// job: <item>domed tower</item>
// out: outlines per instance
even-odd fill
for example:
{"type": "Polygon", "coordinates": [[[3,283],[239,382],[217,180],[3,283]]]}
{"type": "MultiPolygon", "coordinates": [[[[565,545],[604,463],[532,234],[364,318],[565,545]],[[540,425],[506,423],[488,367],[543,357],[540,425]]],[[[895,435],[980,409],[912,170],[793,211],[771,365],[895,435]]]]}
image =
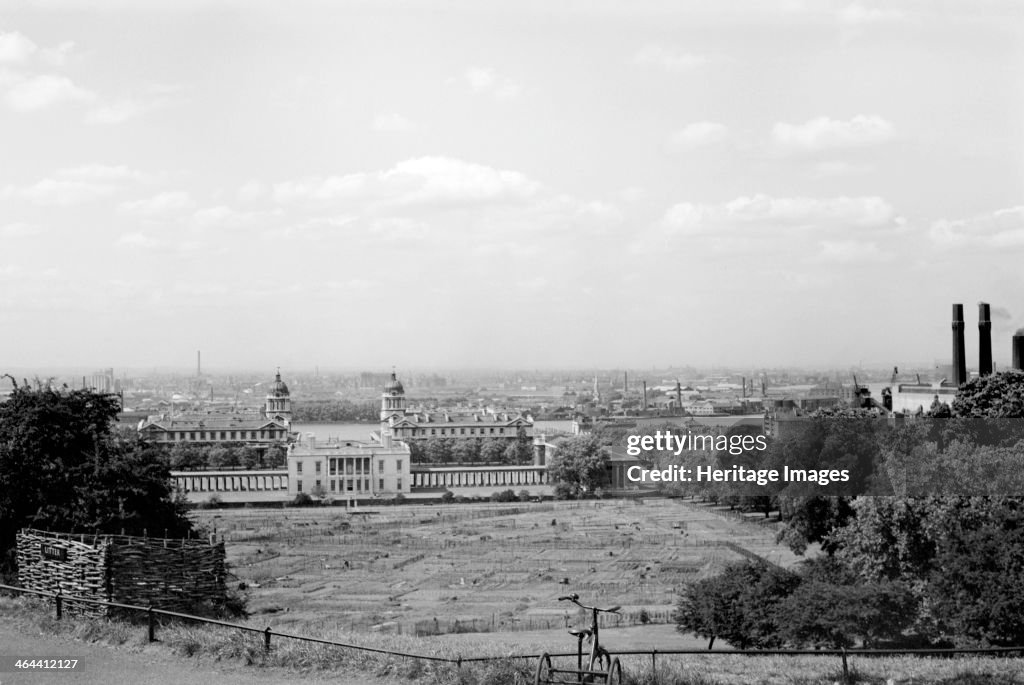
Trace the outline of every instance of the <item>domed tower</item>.
{"type": "Polygon", "coordinates": [[[402,383],[398,380],[394,371],[391,372],[390,379],[384,387],[382,398],[380,418],[382,423],[388,422],[391,417],[397,415],[399,419],[405,415],[406,407],[406,400],[402,383]]]}
{"type": "Polygon", "coordinates": [[[276,374],[274,383],[271,385],[266,396],[266,402],[264,412],[267,418],[281,422],[290,427],[292,411],[291,413],[291,405],[290,394],[287,385],[282,381],[279,368],[276,374]]]}
{"type": "Polygon", "coordinates": [[[406,406],[406,400],[402,383],[398,380],[393,369],[389,381],[385,384],[382,398],[380,416],[380,442],[385,447],[391,447],[393,439],[392,422],[401,420],[405,416],[406,406]]]}

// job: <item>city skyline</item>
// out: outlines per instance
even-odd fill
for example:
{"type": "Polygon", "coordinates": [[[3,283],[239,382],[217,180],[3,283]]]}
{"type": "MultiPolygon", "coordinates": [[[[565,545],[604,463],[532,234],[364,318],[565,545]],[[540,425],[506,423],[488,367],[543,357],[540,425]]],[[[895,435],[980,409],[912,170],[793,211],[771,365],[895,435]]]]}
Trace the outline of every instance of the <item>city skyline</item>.
{"type": "Polygon", "coordinates": [[[219,369],[561,368],[678,366],[801,367],[895,366],[949,358],[950,303],[964,303],[969,367],[977,361],[977,301],[992,303],[994,361],[1008,367],[1012,331],[1024,326],[1024,278],[1016,265],[1024,246],[1024,12],[1016,0],[989,0],[938,7],[926,2],[674,2],[441,2],[243,3],[226,0],[146,3],[24,0],[0,10],[0,147],[8,164],[0,165],[0,370],[66,367],[191,368],[196,350],[219,369]]]}

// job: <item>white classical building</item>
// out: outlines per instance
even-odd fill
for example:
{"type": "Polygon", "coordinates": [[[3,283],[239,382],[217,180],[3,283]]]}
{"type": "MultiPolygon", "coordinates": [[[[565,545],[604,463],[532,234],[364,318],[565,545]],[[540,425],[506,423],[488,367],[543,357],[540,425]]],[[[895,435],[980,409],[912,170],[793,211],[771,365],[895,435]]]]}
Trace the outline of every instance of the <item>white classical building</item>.
{"type": "Polygon", "coordinates": [[[393,371],[389,381],[385,386],[382,398],[379,439],[383,445],[393,441],[426,440],[432,438],[455,439],[494,439],[513,440],[518,438],[533,439],[533,423],[530,418],[517,412],[486,410],[440,410],[436,411],[412,410],[407,407],[403,386],[393,371]]]}
{"type": "Polygon", "coordinates": [[[221,411],[168,413],[150,416],[139,423],[138,432],[141,437],[149,442],[160,444],[173,444],[183,442],[212,443],[236,442],[259,446],[267,446],[274,443],[287,441],[289,435],[292,415],[290,393],[278,370],[274,382],[269,388],[263,409],[243,412],[225,412],[221,411]]]}
{"type": "Polygon", "coordinates": [[[410,451],[407,445],[399,442],[389,446],[348,440],[319,441],[310,437],[289,447],[287,458],[288,494],[292,497],[300,493],[337,499],[362,499],[376,497],[392,497],[399,494],[408,494],[413,486],[410,471],[410,451]]]}

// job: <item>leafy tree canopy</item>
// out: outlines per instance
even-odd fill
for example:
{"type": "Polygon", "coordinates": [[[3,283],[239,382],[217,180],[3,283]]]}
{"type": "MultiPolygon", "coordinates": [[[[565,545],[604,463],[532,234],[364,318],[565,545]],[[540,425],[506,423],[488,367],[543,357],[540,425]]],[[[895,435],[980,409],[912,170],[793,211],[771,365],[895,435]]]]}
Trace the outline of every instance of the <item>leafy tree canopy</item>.
{"type": "Polygon", "coordinates": [[[172,499],[168,467],[161,451],[112,430],[119,408],[118,397],[84,390],[58,390],[41,387],[16,387],[7,402],[0,404],[0,561],[7,573],[13,570],[13,551],[17,531],[25,526],[63,532],[97,532],[159,535],[183,536],[192,526],[184,515],[184,501],[172,499]]]}
{"type": "Polygon", "coordinates": [[[580,492],[592,492],[606,480],[609,454],[598,438],[586,434],[561,441],[555,454],[548,465],[548,474],[553,481],[563,483],[580,492]]]}

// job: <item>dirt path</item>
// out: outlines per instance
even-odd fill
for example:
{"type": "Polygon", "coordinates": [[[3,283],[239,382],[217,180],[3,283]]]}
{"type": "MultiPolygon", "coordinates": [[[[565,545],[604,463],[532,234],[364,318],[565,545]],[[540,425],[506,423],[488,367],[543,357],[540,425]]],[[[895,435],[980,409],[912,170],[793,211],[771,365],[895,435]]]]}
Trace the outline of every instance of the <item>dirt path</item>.
{"type": "Polygon", "coordinates": [[[24,672],[0,672],[0,685],[207,685],[327,685],[398,685],[397,681],[387,681],[357,674],[347,677],[331,674],[303,674],[281,669],[245,667],[240,665],[177,657],[157,646],[137,651],[84,643],[50,635],[29,636],[7,626],[0,626],[0,657],[79,658],[79,671],[24,672]]]}

